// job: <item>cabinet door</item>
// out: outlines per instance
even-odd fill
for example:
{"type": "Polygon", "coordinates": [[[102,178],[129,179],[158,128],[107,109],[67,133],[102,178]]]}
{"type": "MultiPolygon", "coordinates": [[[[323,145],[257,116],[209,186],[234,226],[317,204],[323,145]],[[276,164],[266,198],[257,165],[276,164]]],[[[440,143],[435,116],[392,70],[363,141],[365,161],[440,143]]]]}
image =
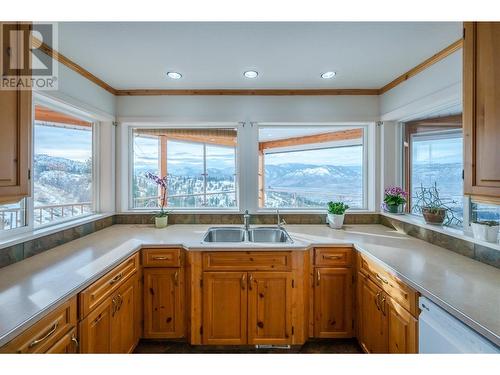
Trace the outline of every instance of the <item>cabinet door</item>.
{"type": "Polygon", "coordinates": [[[248,275],[248,344],[288,344],[292,342],[291,310],[292,277],[290,272],[250,272],[248,275]]]}
{"type": "Polygon", "coordinates": [[[78,353],[78,342],[76,332],[76,328],[74,328],[65,335],[46,352],[48,354],[73,354],[78,353]]]}
{"type": "Polygon", "coordinates": [[[138,296],[137,283],[136,277],[132,277],[118,292],[112,299],[112,306],[113,304],[111,323],[111,353],[129,353],[133,351],[138,340],[136,326],[138,317],[136,305],[138,296]]]}
{"type": "Polygon", "coordinates": [[[387,317],[388,323],[388,345],[389,353],[417,353],[418,349],[417,340],[417,329],[418,321],[407,311],[396,302],[390,298],[387,298],[382,308],[387,317]]]}
{"type": "Polygon", "coordinates": [[[79,327],[80,337],[81,353],[111,353],[111,325],[113,306],[110,298],[102,302],[96,309],[95,309],[84,319],[80,322],[79,327]]]}
{"type": "Polygon", "coordinates": [[[203,272],[203,317],[202,338],[203,344],[242,345],[247,343],[247,272],[203,272]]]}
{"type": "Polygon", "coordinates": [[[183,290],[182,285],[183,275],[180,268],[150,268],[144,270],[144,338],[180,338],[184,336],[184,331],[183,290]]]}
{"type": "Polygon", "coordinates": [[[465,194],[500,197],[500,146],[500,22],[465,22],[465,35],[463,53],[463,91],[464,101],[463,105],[464,147],[464,190],[465,194]]]}
{"type": "Polygon", "coordinates": [[[352,270],[349,268],[316,268],[316,277],[314,289],[314,336],[322,338],[344,338],[353,336],[352,297],[352,270]]]}
{"type": "Polygon", "coordinates": [[[387,326],[387,320],[380,307],[384,291],[372,282],[367,277],[358,272],[358,305],[359,311],[358,315],[359,319],[359,341],[363,349],[369,353],[387,353],[388,349],[387,326]]]}
{"type": "MultiPolygon", "coordinates": [[[[32,107],[31,90],[11,90],[1,89],[0,94],[0,126],[1,130],[0,145],[0,203],[19,201],[23,197],[29,195],[29,176],[31,141],[31,129],[32,107]]],[[[30,41],[29,34],[30,24],[19,24],[16,29],[22,33],[3,32],[2,48],[3,61],[9,62],[0,67],[1,76],[10,76],[14,73],[2,70],[8,66],[20,66],[10,60],[23,57],[21,46],[29,46],[30,41]]],[[[23,71],[22,75],[29,74],[29,71],[23,71]]],[[[0,22],[0,27],[4,26],[0,22]]]]}

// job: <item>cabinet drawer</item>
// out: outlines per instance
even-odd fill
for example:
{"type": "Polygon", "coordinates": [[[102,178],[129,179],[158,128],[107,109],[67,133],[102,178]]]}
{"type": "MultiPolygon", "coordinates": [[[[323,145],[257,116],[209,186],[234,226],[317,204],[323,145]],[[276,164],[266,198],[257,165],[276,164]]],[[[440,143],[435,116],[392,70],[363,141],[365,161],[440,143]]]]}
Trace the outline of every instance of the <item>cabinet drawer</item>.
{"type": "Polygon", "coordinates": [[[76,331],[76,327],[72,329],[57,342],[46,351],[46,354],[73,354],[78,352],[78,344],[76,331]]]}
{"type": "Polygon", "coordinates": [[[76,297],[74,297],[50,313],[11,341],[0,349],[0,353],[44,353],[57,343],[66,333],[76,326],[77,320],[77,313],[76,308],[77,306],[76,297]]]}
{"type": "Polygon", "coordinates": [[[80,319],[84,318],[87,314],[119,288],[129,277],[136,273],[139,263],[138,254],[135,254],[102,277],[79,294],[79,315],[80,319]]]}
{"type": "Polygon", "coordinates": [[[146,248],[142,250],[142,262],[144,267],[181,267],[181,253],[180,249],[150,249],[146,248]]]}
{"type": "Polygon", "coordinates": [[[203,266],[204,270],[231,270],[235,271],[246,270],[275,270],[283,271],[291,269],[291,252],[277,252],[273,251],[251,252],[239,251],[237,252],[209,252],[203,254],[203,266]]]}
{"type": "Polygon", "coordinates": [[[372,280],[376,284],[381,287],[384,291],[404,308],[415,316],[417,316],[418,296],[417,292],[411,288],[377,263],[366,256],[358,253],[358,269],[372,280]]]}
{"type": "Polygon", "coordinates": [[[352,262],[352,248],[338,248],[315,248],[315,259],[314,261],[316,266],[329,266],[327,267],[336,266],[344,266],[342,267],[350,266],[352,262]]]}

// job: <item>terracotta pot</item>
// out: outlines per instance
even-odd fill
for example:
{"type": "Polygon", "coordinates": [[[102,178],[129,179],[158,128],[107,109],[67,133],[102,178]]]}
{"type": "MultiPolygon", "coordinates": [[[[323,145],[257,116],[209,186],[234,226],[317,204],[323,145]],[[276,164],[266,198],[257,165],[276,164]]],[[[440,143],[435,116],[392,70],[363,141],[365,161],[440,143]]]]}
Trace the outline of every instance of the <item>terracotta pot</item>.
{"type": "Polygon", "coordinates": [[[433,224],[442,225],[444,220],[446,216],[446,209],[444,208],[433,209],[426,207],[422,207],[422,213],[427,224],[433,224]]]}

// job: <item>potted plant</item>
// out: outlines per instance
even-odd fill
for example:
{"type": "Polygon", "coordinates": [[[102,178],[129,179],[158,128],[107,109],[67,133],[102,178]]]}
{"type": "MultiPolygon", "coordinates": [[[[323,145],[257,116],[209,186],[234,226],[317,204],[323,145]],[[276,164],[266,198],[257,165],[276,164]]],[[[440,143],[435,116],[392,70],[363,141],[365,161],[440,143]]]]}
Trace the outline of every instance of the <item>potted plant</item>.
{"type": "Polygon", "coordinates": [[[386,212],[397,214],[401,214],[404,213],[404,208],[407,201],[407,192],[401,188],[396,186],[390,186],[385,189],[384,194],[384,202],[383,207],[386,212]]]}
{"type": "Polygon", "coordinates": [[[161,177],[149,172],[145,174],[147,178],[151,180],[157,184],[161,192],[161,196],[159,197],[160,211],[156,213],[154,217],[155,223],[155,228],[163,228],[167,227],[168,223],[168,219],[169,211],[165,210],[166,203],[167,185],[167,176],[161,177]]]}
{"type": "Polygon", "coordinates": [[[499,230],[500,229],[500,225],[498,221],[475,221],[471,223],[474,238],[488,242],[493,243],[497,243],[499,230]]]}
{"type": "MultiPolygon", "coordinates": [[[[456,224],[460,224],[462,221],[455,216],[452,208],[447,205],[447,200],[439,198],[440,197],[436,182],[434,185],[430,187],[421,186],[415,193],[415,204],[412,211],[421,213],[428,224],[443,225],[450,225],[456,222],[456,224]]],[[[456,202],[452,200],[448,200],[450,204],[456,204],[456,202]]]]}
{"type": "Polygon", "coordinates": [[[345,211],[350,207],[343,202],[334,202],[330,201],[332,202],[328,202],[328,220],[330,227],[335,228],[333,229],[338,229],[342,228],[345,216],[345,211]]]}

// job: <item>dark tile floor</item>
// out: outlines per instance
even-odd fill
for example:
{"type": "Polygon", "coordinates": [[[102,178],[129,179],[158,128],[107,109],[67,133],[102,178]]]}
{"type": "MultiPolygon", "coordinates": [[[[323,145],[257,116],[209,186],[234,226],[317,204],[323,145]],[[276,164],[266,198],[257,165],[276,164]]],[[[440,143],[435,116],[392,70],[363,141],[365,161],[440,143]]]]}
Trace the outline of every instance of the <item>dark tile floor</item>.
{"type": "Polygon", "coordinates": [[[150,354],[159,354],[163,353],[170,354],[179,354],[194,353],[199,354],[203,353],[212,354],[220,353],[229,354],[255,353],[259,354],[266,353],[290,353],[294,354],[303,353],[330,354],[348,354],[363,353],[355,339],[322,339],[320,340],[311,340],[302,346],[292,346],[291,349],[257,349],[253,346],[192,346],[184,342],[176,341],[141,340],[133,353],[150,354]]]}

